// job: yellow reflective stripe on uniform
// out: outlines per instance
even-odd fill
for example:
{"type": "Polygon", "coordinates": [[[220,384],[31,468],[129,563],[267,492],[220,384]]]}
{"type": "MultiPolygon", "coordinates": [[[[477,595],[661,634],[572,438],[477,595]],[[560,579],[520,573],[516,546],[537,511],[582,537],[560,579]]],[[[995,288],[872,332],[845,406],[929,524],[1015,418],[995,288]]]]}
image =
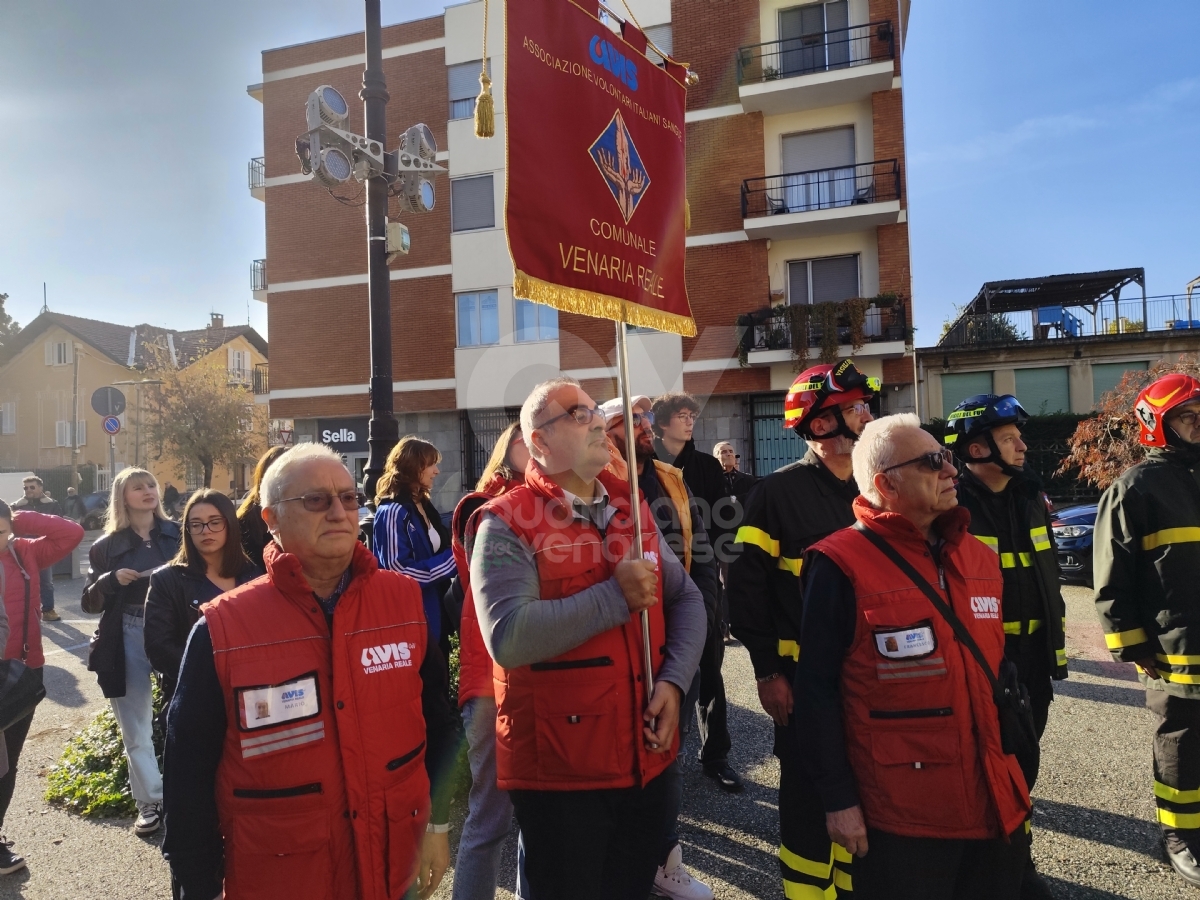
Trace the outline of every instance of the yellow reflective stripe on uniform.
{"type": "Polygon", "coordinates": [[[1142,540],[1142,549],[1148,551],[1163,545],[1179,543],[1200,542],[1200,527],[1180,527],[1164,529],[1146,536],[1142,540]]]}
{"type": "Polygon", "coordinates": [[[1068,657],[1065,649],[1056,649],[1056,661],[1059,666],[1064,666],[1068,664],[1068,657]]]}
{"type": "Polygon", "coordinates": [[[1030,834],[1032,831],[1032,827],[1031,820],[1027,819],[1024,824],[1025,832],[1026,834],[1030,834]]]}
{"type": "Polygon", "coordinates": [[[833,874],[834,884],[836,888],[845,891],[853,891],[852,878],[850,874],[839,869],[834,869],[833,874]]]}
{"type": "MultiPolygon", "coordinates": [[[[1019,635],[1021,632],[1021,621],[1003,622],[1003,630],[1005,634],[1010,634],[1019,635]]],[[[1043,624],[1042,620],[1032,619],[1029,622],[1029,633],[1033,633],[1041,628],[1043,624]]]]}
{"type": "Polygon", "coordinates": [[[1108,649],[1120,649],[1148,642],[1148,637],[1144,629],[1136,628],[1120,632],[1106,634],[1105,638],[1108,649]]]}
{"type": "Polygon", "coordinates": [[[977,539],[994,552],[998,552],[998,538],[993,536],[980,535],[976,535],[977,539]]]}
{"type": "Polygon", "coordinates": [[[1001,568],[1016,568],[1018,559],[1022,567],[1032,567],[1032,555],[1027,552],[1019,552],[1018,554],[1008,553],[1000,553],[1001,568]]]}
{"type": "Polygon", "coordinates": [[[782,657],[789,657],[798,662],[800,650],[799,644],[795,641],[785,640],[778,640],[778,654],[782,657]]]}
{"type": "Polygon", "coordinates": [[[1158,822],[1169,827],[1187,830],[1200,828],[1200,813],[1178,813],[1159,807],[1157,811],[1158,822]]]}
{"type": "Polygon", "coordinates": [[[782,570],[788,571],[795,576],[799,578],[803,560],[790,558],[780,556],[778,566],[782,570]]]}
{"type": "Polygon", "coordinates": [[[1047,527],[1044,526],[1030,530],[1030,534],[1035,551],[1050,550],[1051,544],[1048,535],[1047,527]]]}
{"type": "Polygon", "coordinates": [[[1170,665],[1185,666],[1200,666],[1200,656],[1157,654],[1156,658],[1161,661],[1170,665]]]}
{"type": "Polygon", "coordinates": [[[751,526],[741,526],[736,534],[734,543],[751,544],[759,547],[773,557],[778,557],[780,553],[780,545],[778,541],[773,539],[764,530],[751,526]]]}
{"type": "Polygon", "coordinates": [[[832,852],[834,860],[838,862],[848,863],[852,863],[854,856],[841,845],[834,843],[832,846],[832,852]]]}
{"type": "Polygon", "coordinates": [[[784,895],[787,900],[834,900],[837,896],[837,889],[832,885],[823,889],[817,886],[793,882],[783,879],[784,895]]]}
{"type": "Polygon", "coordinates": [[[1180,684],[1195,685],[1200,685],[1200,675],[1186,674],[1180,674],[1157,669],[1158,673],[1162,679],[1168,682],[1180,684]]]}
{"type": "Polygon", "coordinates": [[[828,863],[822,863],[804,858],[795,853],[781,844],[778,852],[779,860],[792,869],[803,874],[822,879],[830,878],[830,873],[833,866],[833,855],[832,850],[828,863]]]}
{"type": "Polygon", "coordinates": [[[1156,797],[1175,803],[1184,804],[1200,803],[1200,789],[1192,790],[1179,790],[1155,780],[1154,785],[1154,793],[1156,797]]]}

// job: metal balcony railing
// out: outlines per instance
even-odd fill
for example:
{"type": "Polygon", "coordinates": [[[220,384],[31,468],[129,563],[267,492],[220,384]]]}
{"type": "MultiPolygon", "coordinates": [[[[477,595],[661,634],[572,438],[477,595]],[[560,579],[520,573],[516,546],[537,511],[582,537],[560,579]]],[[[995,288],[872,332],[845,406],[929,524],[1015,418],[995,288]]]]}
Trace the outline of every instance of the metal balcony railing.
{"type": "Polygon", "coordinates": [[[255,364],[253,371],[252,388],[255,395],[269,395],[268,364],[265,363],[255,364]]]}
{"type": "MultiPolygon", "coordinates": [[[[747,326],[743,336],[743,349],[747,352],[792,349],[792,330],[788,315],[789,306],[784,304],[766,308],[738,318],[738,326],[747,326]]],[[[889,307],[878,302],[867,308],[863,331],[867,343],[906,341],[909,335],[905,307],[901,302],[893,301],[889,307]]],[[[819,321],[812,320],[807,323],[808,348],[816,348],[822,345],[823,327],[819,321]]],[[[839,316],[837,324],[839,346],[852,344],[851,326],[847,317],[839,316]]]]}
{"type": "Polygon", "coordinates": [[[868,24],[810,34],[740,48],[737,53],[738,84],[756,84],[890,60],[895,57],[894,33],[889,19],[868,24]]]}
{"type": "Polygon", "coordinates": [[[899,199],[901,190],[900,173],[897,159],[891,159],[852,165],[756,178],[746,179],[741,185],[741,209],[743,219],[844,207],[899,199]]]}
{"type": "Polygon", "coordinates": [[[1104,299],[1093,306],[1045,306],[1001,313],[969,313],[959,316],[937,345],[947,347],[1010,343],[1022,341],[1049,341],[1186,330],[1200,332],[1200,295],[1190,299],[1187,295],[1165,295],[1145,298],[1104,299]]]}
{"type": "Polygon", "coordinates": [[[266,290],[268,286],[266,263],[265,259],[252,260],[252,291],[257,292],[266,290]]]}
{"type": "Polygon", "coordinates": [[[250,159],[248,166],[248,178],[250,190],[263,189],[265,185],[266,178],[265,173],[265,158],[259,157],[250,159]]]}

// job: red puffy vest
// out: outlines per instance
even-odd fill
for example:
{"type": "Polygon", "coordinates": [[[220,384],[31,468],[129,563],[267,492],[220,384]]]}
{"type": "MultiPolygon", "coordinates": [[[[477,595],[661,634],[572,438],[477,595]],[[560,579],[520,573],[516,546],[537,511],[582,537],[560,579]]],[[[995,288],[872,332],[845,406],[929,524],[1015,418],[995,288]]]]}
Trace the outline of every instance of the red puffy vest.
{"type": "Polygon", "coordinates": [[[427,631],[419,585],[406,575],[378,569],[373,555],[359,544],[355,550],[352,580],[337,605],[331,631],[296,558],[269,542],[264,555],[269,575],[237,588],[202,607],[211,634],[217,673],[226,700],[227,730],[215,788],[225,853],[225,897],[229,900],[326,900],[396,900],[414,881],[418,850],[429,816],[429,784],[424,765],[425,734],[419,669],[425,654],[427,631]]]}
{"type": "MultiPolygon", "coordinates": [[[[846,527],[811,547],[836,563],[853,584],[857,601],[855,639],[843,662],[841,682],[846,746],[867,825],[890,833],[933,838],[992,838],[1013,833],[1029,816],[1030,804],[1025,781],[1015,757],[1003,753],[991,684],[972,655],[958,643],[951,628],[924,594],[857,530],[846,527]]],[[[967,532],[969,513],[958,507],[938,519],[942,537],[941,570],[947,589],[940,591],[977,642],[994,673],[998,670],[1005,646],[999,608],[1004,586],[996,555],[967,532]]],[[[940,572],[921,533],[903,516],[874,509],[861,496],[853,502],[857,520],[884,537],[936,588],[940,572]]]]}
{"type": "MultiPolygon", "coordinates": [[[[669,766],[679,749],[677,735],[669,752],[654,753],[645,748],[642,733],[646,696],[640,615],[632,614],[623,626],[605,631],[559,657],[512,670],[493,665],[497,705],[497,782],[500,789],[585,790],[643,786],[669,766]]],[[[598,477],[616,511],[602,535],[591,523],[575,519],[561,491],[534,461],[526,470],[526,484],[490,502],[485,509],[499,516],[535,554],[543,601],[569,596],[612,577],[617,563],[626,557],[634,536],[627,483],[604,471],[598,477]]],[[[658,536],[651,513],[642,500],[643,556],[657,562],[659,602],[649,609],[653,671],[658,674],[666,652],[658,536]]]]}

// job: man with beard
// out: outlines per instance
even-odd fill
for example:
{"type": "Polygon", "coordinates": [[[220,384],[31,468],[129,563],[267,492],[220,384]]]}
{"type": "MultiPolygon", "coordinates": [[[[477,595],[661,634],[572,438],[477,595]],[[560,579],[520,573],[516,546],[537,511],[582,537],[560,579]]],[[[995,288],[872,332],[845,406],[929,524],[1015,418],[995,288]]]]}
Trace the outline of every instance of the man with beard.
{"type": "Polygon", "coordinates": [[[838,891],[851,891],[851,855],[829,839],[822,802],[800,760],[794,733],[792,685],[800,652],[799,641],[802,619],[800,576],[802,555],[814,543],[855,521],[851,505],[859,492],[854,480],[851,452],[865,425],[873,419],[868,403],[881,387],[879,379],[866,377],[849,359],[808,369],[795,380],[785,399],[784,423],[807,441],[809,449],[804,458],[773,473],[754,486],[746,502],[745,519],[736,536],[743,552],[730,566],[729,598],[731,633],[746,646],[751,658],[762,706],[775,723],[774,753],[780,759],[780,865],[786,897],[834,897],[838,891]]]}

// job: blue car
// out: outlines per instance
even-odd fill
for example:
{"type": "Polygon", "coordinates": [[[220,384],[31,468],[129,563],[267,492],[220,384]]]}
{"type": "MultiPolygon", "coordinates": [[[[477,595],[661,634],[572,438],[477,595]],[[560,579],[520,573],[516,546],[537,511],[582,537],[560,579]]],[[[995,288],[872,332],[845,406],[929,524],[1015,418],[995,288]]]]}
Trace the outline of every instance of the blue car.
{"type": "Polygon", "coordinates": [[[1069,583],[1080,583],[1093,587],[1092,559],[1093,535],[1097,511],[1096,504],[1067,507],[1057,512],[1052,522],[1052,526],[1058,553],[1058,558],[1063,580],[1069,583]]]}

